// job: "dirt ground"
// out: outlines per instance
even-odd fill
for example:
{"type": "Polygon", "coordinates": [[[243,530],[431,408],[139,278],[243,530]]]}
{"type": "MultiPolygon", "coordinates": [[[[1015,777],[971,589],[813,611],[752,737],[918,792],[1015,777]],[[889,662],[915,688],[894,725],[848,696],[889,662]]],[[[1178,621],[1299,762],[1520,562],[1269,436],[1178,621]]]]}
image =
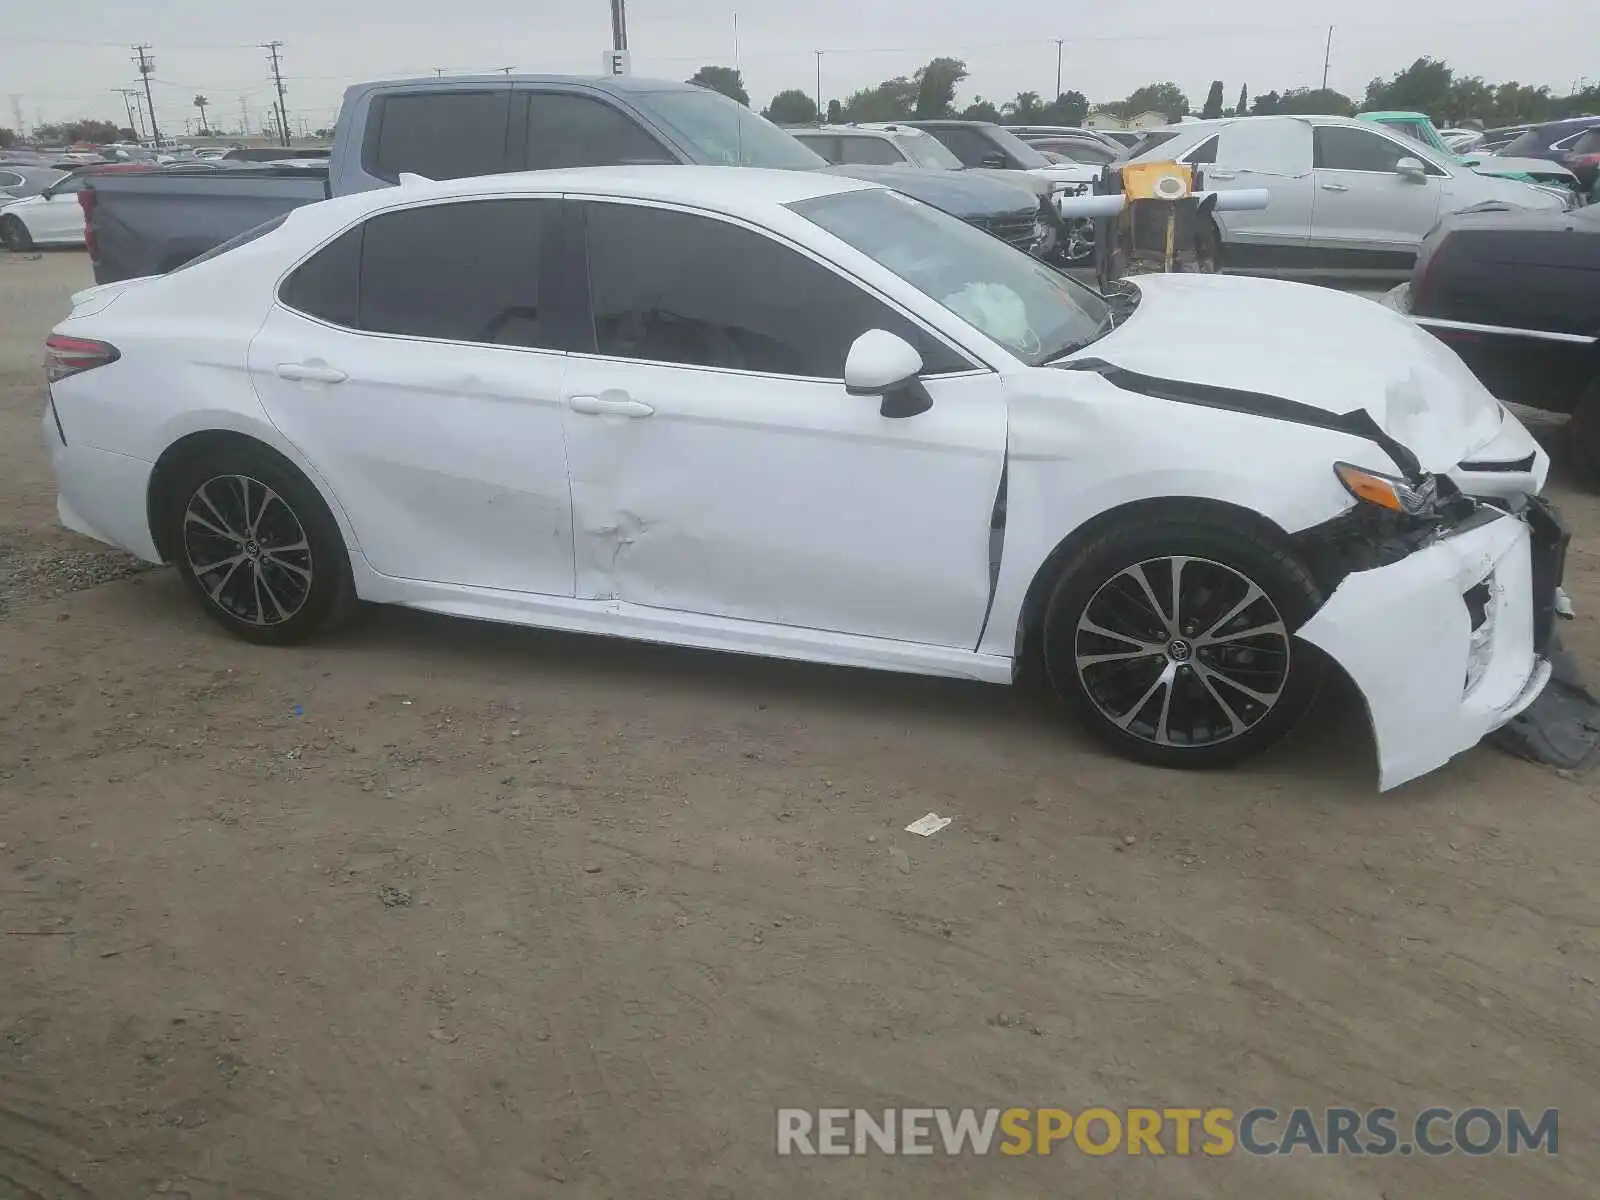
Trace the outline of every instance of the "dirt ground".
{"type": "MultiPolygon", "coordinates": [[[[81,253],[0,257],[0,1198],[753,1197],[1019,1196],[1418,1198],[1595,1196],[1600,950],[1595,777],[1571,778],[1482,748],[1399,792],[1376,795],[1369,740],[1350,704],[1328,699],[1301,737],[1245,771],[1166,774],[1110,760],[1031,701],[1003,690],[611,643],[383,611],[306,650],[252,649],[205,623],[169,571],[146,572],[54,527],[52,487],[39,439],[41,339],[89,273],[81,253]],[[1467,1158],[1052,1157],[795,1159],[774,1154],[776,1107],[1095,1106],[1560,1107],[1561,1154],[1467,1158]],[[927,840],[901,828],[932,809],[955,823],[927,840]]],[[[1568,579],[1580,616],[1563,631],[1590,669],[1600,668],[1600,500],[1559,481],[1553,491],[1577,530],[1568,579]]]]}

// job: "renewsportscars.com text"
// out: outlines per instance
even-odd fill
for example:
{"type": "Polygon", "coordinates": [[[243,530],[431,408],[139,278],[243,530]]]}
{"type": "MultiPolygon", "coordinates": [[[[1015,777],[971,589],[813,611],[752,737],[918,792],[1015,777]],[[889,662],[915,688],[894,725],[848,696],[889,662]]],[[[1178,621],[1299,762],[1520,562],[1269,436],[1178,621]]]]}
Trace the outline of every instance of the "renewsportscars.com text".
{"type": "Polygon", "coordinates": [[[781,1155],[1047,1155],[1061,1151],[1095,1157],[1116,1154],[1160,1156],[1288,1155],[1420,1156],[1558,1153],[1559,1111],[1475,1106],[1461,1109],[1429,1107],[1406,1119],[1395,1108],[1277,1108],[1258,1106],[1239,1112],[1232,1108],[1090,1108],[1075,1112],[1060,1108],[961,1109],[910,1108],[873,1110],[840,1108],[777,1110],[777,1152],[781,1155]]]}

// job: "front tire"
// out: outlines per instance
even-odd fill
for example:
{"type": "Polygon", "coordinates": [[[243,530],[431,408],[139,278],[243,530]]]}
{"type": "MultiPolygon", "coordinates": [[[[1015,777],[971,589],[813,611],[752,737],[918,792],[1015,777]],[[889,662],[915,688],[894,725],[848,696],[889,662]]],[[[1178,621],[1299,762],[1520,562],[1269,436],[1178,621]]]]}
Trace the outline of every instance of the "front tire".
{"type": "Polygon", "coordinates": [[[28,230],[19,218],[13,215],[0,216],[0,244],[4,245],[8,251],[15,253],[27,252],[34,248],[34,243],[28,230]]]}
{"type": "Polygon", "coordinates": [[[162,483],[161,526],[171,559],[210,617],[240,638],[256,643],[283,645],[306,641],[344,616],[355,602],[348,553],[337,525],[317,490],[297,469],[267,448],[240,444],[180,462],[162,483]]]}
{"type": "Polygon", "coordinates": [[[1080,548],[1062,570],[1046,609],[1042,650],[1046,675],[1058,699],[1094,734],[1123,756],[1162,767],[1203,768],[1232,764],[1260,752],[1283,737],[1311,706],[1320,685],[1324,662],[1314,648],[1293,642],[1294,633],[1320,606],[1322,595],[1309,571],[1285,546],[1241,517],[1210,515],[1149,517],[1119,525],[1080,548]]]}

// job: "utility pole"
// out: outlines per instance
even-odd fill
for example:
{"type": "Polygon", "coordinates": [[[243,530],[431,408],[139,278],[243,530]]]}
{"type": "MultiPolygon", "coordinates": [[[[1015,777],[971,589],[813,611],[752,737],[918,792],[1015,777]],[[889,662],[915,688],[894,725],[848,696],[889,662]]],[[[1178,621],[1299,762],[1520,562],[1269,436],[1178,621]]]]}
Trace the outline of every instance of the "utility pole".
{"type": "Polygon", "coordinates": [[[815,102],[818,114],[817,120],[819,125],[823,124],[825,119],[822,103],[821,82],[821,69],[823,50],[819,49],[814,51],[816,60],[815,102]]]}
{"type": "Polygon", "coordinates": [[[134,98],[139,95],[137,89],[124,88],[114,89],[124,100],[128,128],[133,131],[134,138],[138,138],[142,122],[135,117],[134,98]]]}
{"type": "Polygon", "coordinates": [[[146,43],[132,47],[137,55],[136,61],[141,75],[150,118],[150,140],[159,147],[160,135],[154,110],[150,76],[154,69],[154,58],[148,54],[152,47],[146,43]]]}
{"type": "Polygon", "coordinates": [[[250,134],[250,121],[248,105],[246,98],[241,94],[239,102],[240,104],[241,120],[240,131],[242,137],[250,134]]]}
{"type": "Polygon", "coordinates": [[[1056,75],[1056,87],[1054,98],[1058,100],[1062,93],[1062,60],[1064,39],[1058,38],[1054,39],[1057,50],[1056,75]]]}
{"type": "Polygon", "coordinates": [[[1328,85],[1329,66],[1331,61],[1331,43],[1335,26],[1329,25],[1325,50],[1325,57],[1322,81],[1322,90],[1326,92],[1328,85]]]}
{"type": "Polygon", "coordinates": [[[261,46],[269,52],[273,77],[277,94],[277,121],[281,144],[286,147],[291,143],[287,123],[284,93],[279,57],[279,50],[285,43],[275,40],[261,46]]]}
{"type": "Polygon", "coordinates": [[[611,0],[611,10],[613,34],[613,51],[627,51],[626,10],[626,0],[611,0]]]}
{"type": "MultiPolygon", "coordinates": [[[[732,10],[732,19],[733,50],[734,68],[736,72],[740,72],[740,44],[738,18],[737,10],[732,10]]],[[[1574,88],[1574,95],[1578,89],[1574,88]]]]}

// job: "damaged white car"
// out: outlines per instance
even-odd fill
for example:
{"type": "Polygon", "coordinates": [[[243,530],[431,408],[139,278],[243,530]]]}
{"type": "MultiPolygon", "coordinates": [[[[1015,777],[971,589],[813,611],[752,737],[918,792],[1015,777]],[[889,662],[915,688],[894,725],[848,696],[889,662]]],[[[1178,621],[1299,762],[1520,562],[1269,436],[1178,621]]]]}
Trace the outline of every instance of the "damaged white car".
{"type": "Polygon", "coordinates": [[[541,172],[372,191],[296,210],[174,273],[85,291],[48,341],[50,403],[44,420],[67,526],[180,571],[211,616],[250,640],[287,643],[308,637],[363,599],[479,618],[725,650],[1006,683],[1037,662],[1062,701],[1125,755],[1164,766],[1218,765],[1264,749],[1303,716],[1331,660],[1351,677],[1370,709],[1384,788],[1435,768],[1529,705],[1542,688],[1566,536],[1540,499],[1547,457],[1444,346],[1376,303],[1298,285],[1208,276],[1147,276],[1116,306],[982,232],[882,187],[816,174],[676,166],[541,172]]]}

